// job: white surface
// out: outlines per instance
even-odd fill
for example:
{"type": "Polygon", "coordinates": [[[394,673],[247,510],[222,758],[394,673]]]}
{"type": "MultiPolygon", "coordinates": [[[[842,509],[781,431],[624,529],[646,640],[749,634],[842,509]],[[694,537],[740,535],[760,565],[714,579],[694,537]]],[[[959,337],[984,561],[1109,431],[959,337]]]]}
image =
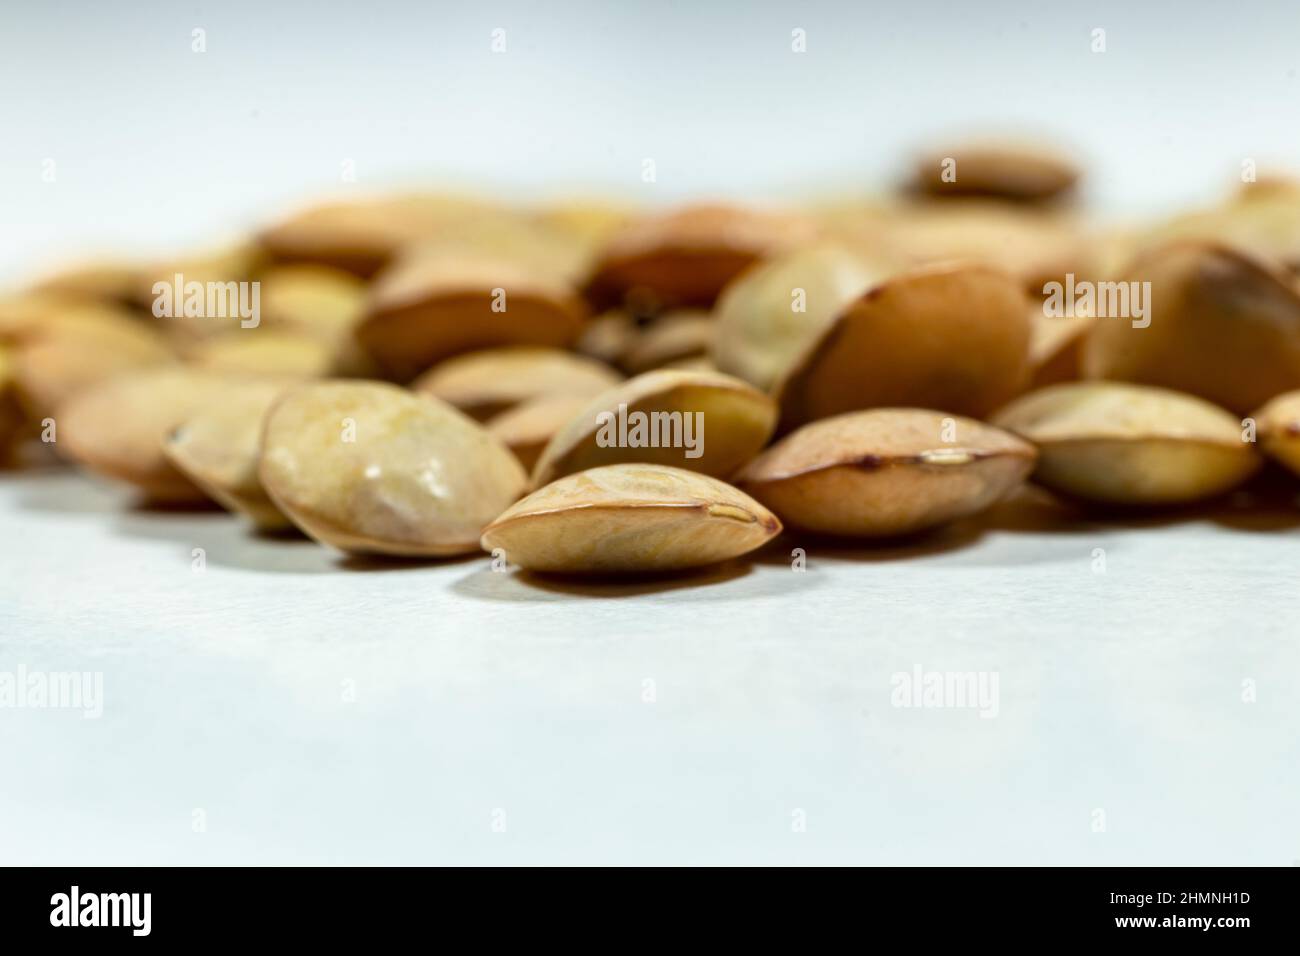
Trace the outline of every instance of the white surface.
{"type": "Polygon", "coordinates": [[[1290,864],[1300,857],[1296,580],[1299,510],[1286,501],[1261,509],[1229,506],[1182,520],[1111,524],[1068,522],[1036,508],[1011,509],[908,547],[855,550],[785,538],[751,565],[663,584],[549,585],[490,570],[487,557],[431,566],[350,562],[304,540],[256,539],[224,513],[155,513],[132,508],[129,495],[60,471],[0,478],[4,571],[0,578],[0,670],[102,671],[103,717],[91,721],[70,710],[0,710],[0,861],[14,863],[728,862],[1290,864]],[[891,674],[921,668],[998,673],[998,714],[892,707],[891,674]],[[793,573],[786,554],[802,544],[808,570],[793,573]],[[206,571],[192,570],[192,548],[206,549],[206,571]],[[1242,702],[1245,679],[1256,681],[1257,703],[1242,702]],[[207,832],[192,832],[193,810],[206,812],[207,832]],[[1094,548],[1105,549],[1106,573],[1094,572],[1094,548]],[[1095,809],[1106,812],[1106,832],[1092,832],[1095,809]],[[797,809],[806,815],[807,832],[791,831],[797,809]],[[505,833],[492,830],[495,810],[505,810],[505,833]],[[655,702],[643,702],[644,680],[654,680],[655,702]]]}

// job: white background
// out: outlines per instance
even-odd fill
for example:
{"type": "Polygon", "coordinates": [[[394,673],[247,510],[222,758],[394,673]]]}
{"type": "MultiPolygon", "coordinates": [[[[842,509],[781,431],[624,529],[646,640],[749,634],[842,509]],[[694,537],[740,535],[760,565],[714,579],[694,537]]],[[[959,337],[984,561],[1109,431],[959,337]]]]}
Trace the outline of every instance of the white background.
{"type": "Polygon", "coordinates": [[[0,217],[0,262],[11,280],[76,253],[137,248],[166,251],[256,226],[298,202],[340,187],[341,162],[354,159],[359,190],[397,183],[459,186],[514,197],[603,189],[652,203],[717,193],[782,200],[827,189],[875,192],[897,177],[911,149],[940,134],[998,129],[1039,133],[1076,149],[1089,165],[1089,193],[1102,208],[1125,215],[1210,199],[1231,187],[1243,158],[1294,166],[1300,159],[1299,5],[1286,2],[1039,2],[469,3],[150,2],[46,0],[6,7],[0,34],[0,217]],[[491,31],[506,29],[507,53],[491,53],[491,31]],[[190,52],[194,28],[206,29],[207,53],[190,52]],[[807,53],[790,52],[795,27],[807,32],[807,53]],[[1106,53],[1090,52],[1094,28],[1106,29],[1106,53]],[[657,183],[640,181],[644,158],[656,160],[657,183]],[[55,159],[56,182],[41,181],[44,160],[55,159]]]}
{"type": "MultiPolygon", "coordinates": [[[[911,546],[866,550],[784,539],[755,562],[661,586],[564,587],[491,572],[486,560],[395,566],[343,560],[307,542],[257,539],[224,514],[162,514],[135,509],[128,494],[62,472],[0,476],[0,669],[91,670],[104,674],[103,718],[56,710],[0,710],[0,863],[483,862],[1292,863],[1300,858],[1296,509],[1287,491],[1263,511],[1239,502],[1177,520],[1082,522],[1022,507],[911,546]],[[891,707],[891,674],[915,668],[997,672],[999,715],[891,707]],[[806,546],[808,571],[790,571],[788,551],[806,546]],[[206,549],[206,571],[191,569],[195,547],[206,549]]],[[[1293,4],[698,4],[44,4],[7,7],[0,44],[0,270],[13,281],[78,251],[167,250],[232,234],[337,184],[341,161],[355,159],[361,189],[395,183],[452,184],[520,198],[599,186],[653,203],[717,193],[782,200],[829,188],[864,193],[884,188],[914,144],[951,129],[1043,129],[1087,157],[1090,199],[1118,215],[1145,213],[1208,198],[1229,187],[1243,157],[1300,165],[1296,98],[1300,9],[1293,4]],[[790,53],[792,28],[808,30],[808,53],[790,53]],[[507,29],[507,54],[489,52],[492,28],[507,29]],[[1089,52],[1092,28],[1107,29],[1107,53],[1089,52]],[[192,28],[207,29],[207,54],[190,52],[192,28]],[[645,157],[656,159],[659,182],[640,183],[645,157]],[[56,159],[56,182],[40,181],[44,159],[56,159]]]]}

